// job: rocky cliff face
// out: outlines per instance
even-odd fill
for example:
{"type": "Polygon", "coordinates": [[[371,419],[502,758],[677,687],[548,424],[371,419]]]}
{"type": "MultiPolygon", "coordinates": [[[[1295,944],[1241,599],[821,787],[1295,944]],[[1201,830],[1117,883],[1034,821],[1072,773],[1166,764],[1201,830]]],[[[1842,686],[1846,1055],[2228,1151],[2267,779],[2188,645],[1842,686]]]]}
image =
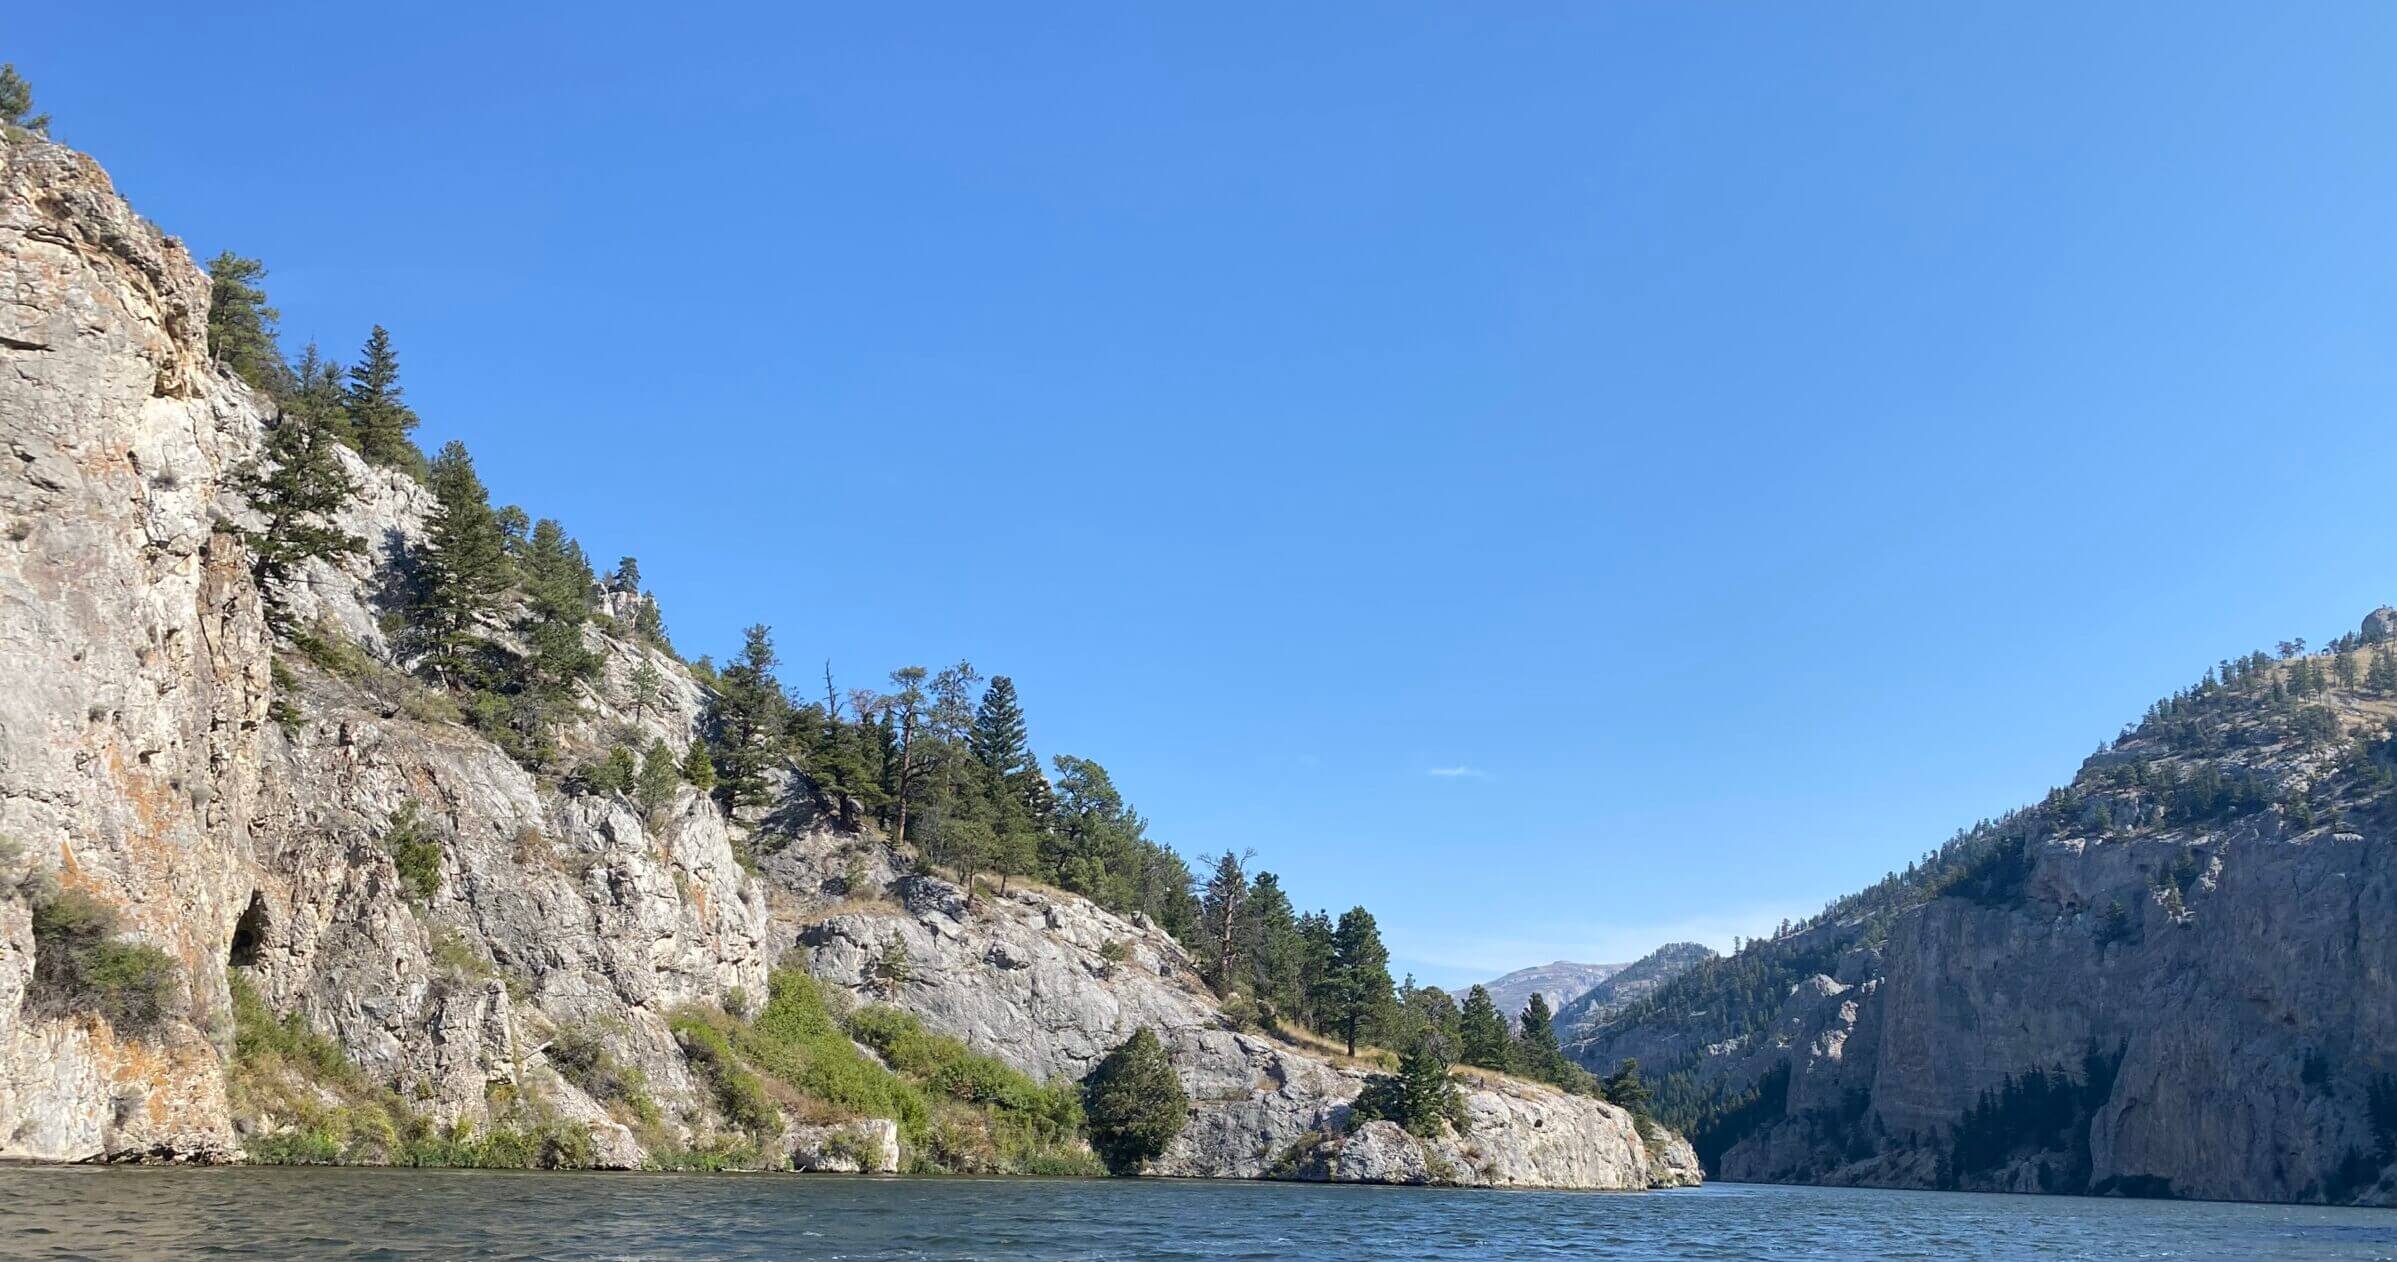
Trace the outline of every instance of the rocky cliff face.
{"type": "Polygon", "coordinates": [[[215,528],[218,481],[255,445],[244,396],[210,371],[203,343],[207,285],[182,249],[130,213],[89,160],[50,146],[9,146],[0,179],[0,355],[0,435],[9,459],[0,484],[0,754],[0,834],[9,840],[0,879],[22,886],[37,874],[125,909],[130,932],[178,961],[202,1002],[153,1040],[133,1043],[99,1022],[19,1020],[34,969],[32,910],[23,897],[0,900],[0,1152],[63,1157],[112,1148],[231,1151],[211,1020],[221,1018],[226,939],[243,907],[246,829],[261,770],[255,746],[268,686],[264,630],[238,546],[215,528]]]}
{"type": "Polygon", "coordinates": [[[1736,1179],[2389,1204],[2396,1200],[2397,1080],[2386,1053],[2397,1033],[2397,992],[2384,925],[2397,910],[2397,861],[2391,860],[2388,730],[2397,699],[2363,681],[2375,646],[2262,667],[2233,685],[2217,681],[2168,706],[2098,756],[2043,806],[1967,836],[1956,856],[1786,936],[1701,968],[1653,1002],[1593,1028],[1574,1050],[1593,1067],[1636,1055],[1654,1076],[1679,1075],[1679,1110],[1717,1174],[1736,1179]]]}
{"type": "MultiPolygon", "coordinates": [[[[1644,1188],[1696,1182],[1697,1160],[1681,1139],[1661,1132],[1644,1139],[1628,1113],[1599,1101],[1495,1075],[1468,1074],[1460,1084],[1471,1125],[1466,1134],[1423,1140],[1387,1123],[1354,1124],[1348,1113],[1368,1074],[1227,1021],[1181,946],[1151,925],[1115,916],[1080,899],[1035,888],[983,895],[970,906],[959,887],[930,877],[905,876],[891,884],[892,902],[797,909],[793,931],[813,973],[866,999],[895,1002],[945,1032],[1043,1079],[1080,1077],[1135,1030],[1148,1026],[1164,1042],[1194,1106],[1191,1121],[1152,1170],[1167,1175],[1289,1178],[1506,1187],[1644,1188]]],[[[827,874],[855,851],[802,840],[768,862],[787,889],[838,887],[827,874]]],[[[878,876],[891,868],[885,856],[870,869],[878,876]]]]}
{"type": "MultiPolygon", "coordinates": [[[[1474,1091],[1471,1149],[1373,1137],[1374,1161],[1306,1167],[1299,1153],[1340,1150],[1359,1076],[1225,1022],[1171,938],[1065,895],[1030,890],[966,901],[870,837],[826,831],[795,810],[734,822],[688,787],[646,812],[616,794],[579,794],[522,766],[460,721],[454,702],[404,673],[384,632],[400,559],[424,538],[430,498],[409,476],[348,462],[362,490],[341,523],[371,547],[340,564],[318,563],[284,594],[299,635],[270,636],[238,529],[250,517],[227,478],[259,450],[268,404],[210,363],[204,337],[209,284],[180,245],[131,213],[88,158],[22,138],[0,146],[0,437],[0,752],[0,1157],[230,1159],[272,1137],[294,1109],[337,1108],[362,1093],[460,1135],[535,1124],[590,1132],[594,1162],[624,1165],[723,1131],[722,1099],[670,1028],[677,1011],[743,1009],[787,955],[856,994],[885,999],[1040,1078],[1076,1077],[1139,1025],[1158,1028],[1198,1102],[1196,1119],[1162,1168],[1178,1175],[1370,1178],[1399,1164],[1445,1181],[1611,1187],[1679,1183],[1695,1168],[1669,1136],[1644,1142],[1619,1110],[1505,1082],[1474,1091]],[[154,1028],[118,1030],[102,1012],[45,1000],[62,940],[36,932],[74,894],[107,911],[109,944],[164,952],[172,991],[154,1028]],[[352,1067],[335,1085],[239,1083],[235,1011],[245,1003],[270,1014],[295,1060],[335,1058],[352,1067]],[[617,1080],[641,1082],[643,1107],[586,1093],[594,1054],[617,1080]]],[[[624,633],[639,596],[612,592],[584,639],[604,664],[559,738],[572,751],[664,741],[677,756],[702,734],[708,693],[673,657],[624,633]],[[664,679],[662,695],[633,699],[635,671],[664,679]]],[[[899,1132],[886,1121],[799,1119],[764,1160],[805,1169],[896,1169],[899,1132]]]]}
{"type": "MultiPolygon", "coordinates": [[[[377,614],[392,555],[421,539],[428,496],[411,478],[351,463],[364,489],[343,524],[376,546],[344,568],[321,564],[292,592],[296,613],[334,646],[331,669],[269,642],[235,525],[247,509],[226,494],[226,477],[259,447],[262,402],[207,361],[207,282],[180,246],[131,214],[90,160],[53,145],[8,146],[0,257],[6,266],[0,432],[15,460],[0,486],[0,667],[17,680],[0,700],[0,836],[9,840],[11,897],[0,906],[0,1155],[72,1159],[141,1151],[216,1158],[239,1149],[224,1094],[229,965],[237,960],[276,1010],[300,1013],[437,1120],[487,1122],[491,1086],[539,1071],[545,1039],[564,1023],[606,1017],[669,1096],[690,1091],[662,1013],[764,980],[763,897],[735,863],[721,816],[691,793],[648,824],[620,802],[565,798],[470,732],[392,666],[377,614]],[[153,1039],[129,1040],[91,1016],[29,1019],[37,888],[84,890],[120,912],[128,938],[161,946],[179,967],[180,1010],[153,1039]],[[404,808],[415,811],[440,852],[438,890],[411,901],[384,841],[404,808]]],[[[668,698],[633,717],[611,701],[644,648],[597,636],[611,677],[587,698],[586,722],[691,740],[701,695],[677,667],[668,698]]],[[[622,1130],[569,1086],[548,1084],[567,1115],[622,1130]]]]}

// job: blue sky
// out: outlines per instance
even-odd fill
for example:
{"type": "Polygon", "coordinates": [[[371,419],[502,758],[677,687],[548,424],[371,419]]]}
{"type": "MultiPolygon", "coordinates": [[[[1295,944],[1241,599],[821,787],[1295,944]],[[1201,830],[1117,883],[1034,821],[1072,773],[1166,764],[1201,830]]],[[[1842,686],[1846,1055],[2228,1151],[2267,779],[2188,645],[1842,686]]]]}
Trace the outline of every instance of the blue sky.
{"type": "Polygon", "coordinates": [[[685,651],[724,653],[764,620],[803,685],[828,657],[846,685],[962,657],[1018,680],[1040,752],[1095,756],[1185,853],[1253,846],[1305,904],[1374,909],[1402,966],[1448,984],[1554,958],[1625,959],[1664,939],[1764,932],[2068,776],[2082,755],[2210,661],[2294,634],[2327,639],[2392,597],[2397,171],[2397,11],[2384,6],[2147,4],[523,6],[517,11],[139,4],[25,7],[0,24],[0,52],[145,213],[195,246],[263,257],[288,335],[347,355],[377,320],[392,328],[428,444],[464,437],[498,497],[564,520],[597,557],[639,554],[685,651]]]}

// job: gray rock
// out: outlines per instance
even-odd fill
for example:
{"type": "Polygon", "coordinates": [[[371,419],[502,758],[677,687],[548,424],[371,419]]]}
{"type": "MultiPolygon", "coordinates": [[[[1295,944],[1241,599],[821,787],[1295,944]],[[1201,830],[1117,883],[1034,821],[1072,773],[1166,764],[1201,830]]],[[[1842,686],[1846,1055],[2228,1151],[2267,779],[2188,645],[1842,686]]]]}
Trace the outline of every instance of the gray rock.
{"type": "MultiPolygon", "coordinates": [[[[341,524],[370,545],[365,555],[312,564],[280,596],[318,658],[270,638],[237,527],[252,518],[228,480],[260,447],[264,402],[208,360],[208,282],[181,247],[130,212],[89,159],[33,139],[0,150],[0,540],[0,878],[0,1158],[223,1160],[242,1148],[226,1093],[235,967],[276,1014],[296,1014],[430,1120],[487,1129],[524,1120],[500,1101],[537,1101],[543,1117],[590,1128],[600,1165],[638,1165],[651,1144],[681,1145],[721,1134],[712,1092],[697,1080],[668,1028],[675,1009],[759,996],[786,950],[858,997],[885,999],[1043,1079],[1078,1078],[1135,1028],[1158,1030],[1195,1101],[1192,1122],[1159,1171],[1259,1178],[1306,1135],[1340,1137],[1355,1178],[1453,1164],[1461,1181],[1633,1187],[1655,1182],[1671,1155],[1646,1156],[1624,1117],[1596,1103],[1477,1088],[1467,1101],[1488,1123],[1471,1155],[1381,1133],[1346,1135],[1361,1075],[1227,1022],[1181,949],[1154,927],[1045,890],[968,900],[793,791],[733,822],[689,789],[649,815],[620,798],[571,796],[460,723],[452,701],[415,683],[385,631],[399,565],[424,539],[431,498],[412,478],[343,456],[362,489],[341,524]],[[65,886],[119,908],[128,935],[162,949],[179,966],[180,1012],[138,1039],[93,1015],[29,1016],[33,901],[65,886]],[[656,1116],[585,1095],[551,1053],[565,1032],[644,1075],[656,1116]],[[438,886],[414,900],[388,843],[408,813],[438,849],[438,886]],[[737,847],[763,854],[763,880],[743,869],[737,847]],[[904,978],[883,966],[904,948],[904,978]]],[[[603,665],[558,736],[573,758],[661,740],[678,758],[700,734],[708,694],[691,672],[629,631],[643,596],[611,589],[585,639],[603,665]],[[644,665],[663,681],[655,696],[632,695],[644,665]]],[[[780,1137],[793,1168],[895,1171],[903,1160],[895,1122],[870,1119],[795,1127],[780,1137]]]]}
{"type": "Polygon", "coordinates": [[[900,1171],[902,1154],[897,1122],[886,1119],[866,1119],[844,1123],[820,1125],[797,1124],[787,1127],[777,1147],[790,1155],[790,1169],[801,1172],[895,1174],[900,1171]]]}

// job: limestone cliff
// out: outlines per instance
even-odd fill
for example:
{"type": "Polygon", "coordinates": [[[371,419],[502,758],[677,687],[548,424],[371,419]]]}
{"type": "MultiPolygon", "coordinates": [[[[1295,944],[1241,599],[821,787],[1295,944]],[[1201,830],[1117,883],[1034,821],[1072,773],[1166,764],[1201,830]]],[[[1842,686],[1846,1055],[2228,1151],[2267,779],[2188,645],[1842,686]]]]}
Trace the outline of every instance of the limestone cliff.
{"type": "MultiPolygon", "coordinates": [[[[1628,1113],[1609,1104],[1496,1075],[1464,1074],[1460,1085],[1471,1124],[1464,1133],[1424,1141],[1384,1122],[1357,1125],[1348,1112],[1369,1076],[1261,1032],[1234,1028],[1201,982],[1195,963],[1169,935],[1071,896],[1029,888],[967,900],[959,887],[931,877],[905,876],[892,883],[889,903],[843,903],[799,913],[796,933],[814,974],[866,998],[897,1002],[936,1029],[988,1050],[1039,1078],[1079,1078],[1133,1031],[1146,1025],[1165,1043],[1194,1106],[1190,1122],[1153,1170],[1166,1175],[1293,1178],[1507,1187],[1642,1188],[1696,1183],[1698,1162],[1680,1138],[1660,1131],[1644,1137],[1628,1113]],[[896,973],[881,966],[892,958],[905,961],[896,973]]],[[[830,863],[844,854],[804,840],[767,862],[788,889],[839,887],[830,863]]]]}
{"type": "MultiPolygon", "coordinates": [[[[570,1161],[623,1166],[687,1151],[722,1159],[734,1101],[708,1067],[708,1023],[751,1008],[786,958],[1046,1081],[1072,1080],[1138,1025],[1158,1028],[1199,1103],[1164,1173],[1616,1187],[1682,1183],[1696,1166],[1668,1135],[1644,1140],[1620,1110],[1507,1082],[1475,1089],[1469,1144],[1346,1135],[1358,1075],[1226,1021],[1171,938],[1067,895],[1030,890],[966,900],[871,836],[816,827],[798,810],[733,821],[687,785],[650,809],[528,769],[463,722],[453,699],[412,679],[386,633],[406,559],[424,539],[432,501],[412,477],[343,457],[361,489],[341,524],[371,546],[282,590],[294,634],[270,635],[240,531],[255,518],[228,479],[259,450],[271,405],[209,361],[205,333],[209,282],[179,244],[130,212],[89,158],[21,135],[0,151],[0,678],[0,1100],[0,1158],[220,1160],[294,1140],[293,1116],[334,1112],[369,1141],[396,1119],[448,1138],[535,1128],[570,1161]],[[95,942],[164,955],[165,1012],[138,1030],[51,996],[61,939],[36,927],[60,907],[101,908],[95,942]],[[876,967],[902,941],[911,964],[903,981],[876,967]],[[283,1078],[249,1072],[258,1063],[307,1071],[283,1078]],[[1349,1143],[1357,1161],[1309,1162],[1349,1143]]],[[[602,664],[556,737],[569,752],[663,742],[677,756],[704,733],[710,694],[674,656],[628,632],[639,595],[612,591],[583,637],[602,664]]],[[[897,1169],[899,1128],[778,1091],[784,1129],[742,1161],[798,1169],[897,1169]]]]}
{"type": "Polygon", "coordinates": [[[1968,832],[1920,867],[1846,901],[1794,932],[1699,967],[1635,1007],[1588,1030],[1573,1050],[1593,1068],[1633,1055],[1665,1086],[1663,1111],[1689,1125],[1713,1172],[1732,1179],[2396,1204],[2397,986],[2386,925],[2397,912],[2397,864],[2390,845],[2396,692],[2372,665],[2389,648],[2378,614],[2331,654],[2241,661],[2153,711],[2039,806],[1968,832]]]}

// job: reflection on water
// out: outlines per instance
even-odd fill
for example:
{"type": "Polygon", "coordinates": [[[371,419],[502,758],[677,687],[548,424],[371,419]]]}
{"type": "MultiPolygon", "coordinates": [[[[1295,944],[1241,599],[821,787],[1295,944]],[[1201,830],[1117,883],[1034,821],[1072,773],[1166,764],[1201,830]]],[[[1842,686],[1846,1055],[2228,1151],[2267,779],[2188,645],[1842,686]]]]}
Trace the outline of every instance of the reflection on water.
{"type": "Polygon", "coordinates": [[[1167,1181],[900,1179],[717,1175],[545,1174],[363,1170],[67,1168],[0,1168],[0,1257],[152,1260],[221,1257],[385,1259],[1358,1259],[1416,1258],[1731,1259],[2397,1259],[2397,1211],[1736,1186],[1647,1194],[1496,1192],[1167,1181]]]}

